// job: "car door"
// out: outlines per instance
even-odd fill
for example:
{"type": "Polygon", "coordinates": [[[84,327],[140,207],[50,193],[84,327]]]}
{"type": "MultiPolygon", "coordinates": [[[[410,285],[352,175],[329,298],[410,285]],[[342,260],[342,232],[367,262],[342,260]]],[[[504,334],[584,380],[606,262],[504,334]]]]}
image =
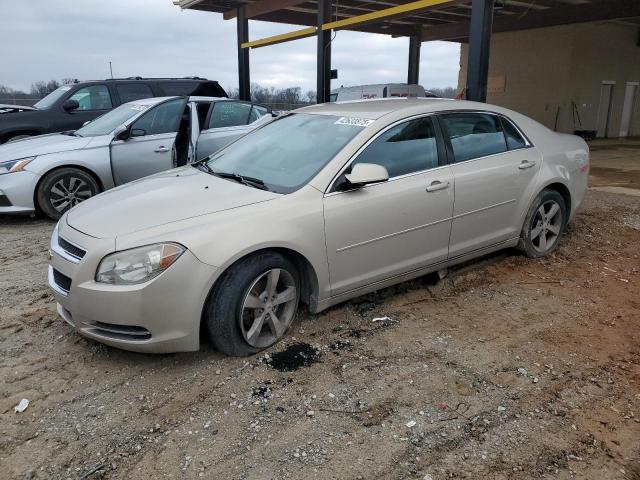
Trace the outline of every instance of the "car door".
{"type": "Polygon", "coordinates": [[[95,84],[79,88],[65,98],[56,108],[57,114],[53,121],[54,131],[74,130],[79,128],[86,122],[94,119],[112,109],[114,105],[107,85],[101,84],[95,84]],[[61,107],[67,100],[74,100],[78,102],[78,108],[68,111],[61,107]]]}
{"type": "Polygon", "coordinates": [[[110,147],[111,165],[115,183],[118,185],[169,169],[173,167],[173,157],[172,152],[179,123],[185,110],[186,98],[166,101],[148,110],[144,114],[134,121],[130,127],[130,137],[124,140],[113,140],[110,147]]]}
{"type": "Polygon", "coordinates": [[[257,121],[269,111],[265,108],[260,106],[254,106],[250,103],[231,101],[219,101],[214,103],[213,107],[210,111],[205,124],[207,127],[202,130],[198,139],[196,150],[198,159],[203,158],[215,152],[240,137],[244,135],[254,128],[257,121]]]}
{"type": "Polygon", "coordinates": [[[423,116],[394,124],[381,132],[358,154],[350,165],[338,178],[324,198],[325,231],[332,295],[337,295],[402,274],[446,261],[454,198],[453,178],[450,166],[445,164],[443,143],[438,133],[438,125],[434,116],[423,116]],[[374,163],[384,166],[390,174],[388,181],[346,191],[339,190],[342,179],[355,163],[374,163]]]}
{"type": "Polygon", "coordinates": [[[511,121],[496,114],[481,112],[459,112],[440,115],[440,119],[452,156],[452,170],[455,182],[455,201],[449,250],[450,259],[490,246],[496,245],[519,236],[522,225],[523,212],[528,208],[533,192],[535,175],[539,172],[541,162],[539,153],[511,121]]]}

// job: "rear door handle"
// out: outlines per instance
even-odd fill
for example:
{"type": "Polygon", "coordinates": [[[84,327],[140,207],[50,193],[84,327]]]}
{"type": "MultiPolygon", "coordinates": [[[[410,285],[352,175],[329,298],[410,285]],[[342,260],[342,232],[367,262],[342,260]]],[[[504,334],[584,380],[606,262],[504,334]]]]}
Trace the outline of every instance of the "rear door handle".
{"type": "Polygon", "coordinates": [[[443,182],[439,180],[434,180],[426,189],[427,192],[433,192],[445,189],[449,187],[449,181],[445,181],[443,182]]]}
{"type": "Polygon", "coordinates": [[[522,161],[518,167],[518,168],[522,170],[534,167],[536,164],[536,162],[525,160],[523,161],[522,161]]]}
{"type": "Polygon", "coordinates": [[[161,153],[168,152],[169,150],[169,148],[162,146],[161,146],[154,150],[157,153],[161,153]]]}

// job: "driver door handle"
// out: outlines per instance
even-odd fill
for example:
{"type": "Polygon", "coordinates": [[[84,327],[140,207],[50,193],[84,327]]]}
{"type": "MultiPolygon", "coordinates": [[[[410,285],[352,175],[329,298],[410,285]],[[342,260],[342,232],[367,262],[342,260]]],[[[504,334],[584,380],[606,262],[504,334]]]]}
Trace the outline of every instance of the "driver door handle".
{"type": "Polygon", "coordinates": [[[534,167],[536,164],[536,162],[527,160],[523,160],[518,167],[518,168],[522,170],[534,167]]]}
{"type": "Polygon", "coordinates": [[[439,180],[433,180],[430,185],[426,187],[426,191],[429,192],[434,192],[436,191],[445,189],[449,187],[449,181],[445,181],[443,182],[439,180]]]}
{"type": "Polygon", "coordinates": [[[170,151],[169,150],[169,148],[162,146],[161,146],[154,150],[154,152],[158,153],[162,153],[170,151]]]}

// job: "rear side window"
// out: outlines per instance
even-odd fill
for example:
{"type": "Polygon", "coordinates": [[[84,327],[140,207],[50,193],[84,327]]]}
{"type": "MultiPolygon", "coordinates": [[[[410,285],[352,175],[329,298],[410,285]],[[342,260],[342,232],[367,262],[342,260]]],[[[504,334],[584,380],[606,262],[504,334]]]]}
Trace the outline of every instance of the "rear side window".
{"type": "Polygon", "coordinates": [[[186,96],[193,95],[198,86],[198,82],[183,81],[185,82],[165,82],[161,83],[161,87],[164,92],[166,96],[186,96]]]}
{"type": "Polygon", "coordinates": [[[169,101],[161,104],[151,109],[133,123],[132,130],[141,130],[145,132],[139,135],[152,135],[177,132],[179,120],[181,119],[185,104],[183,100],[178,99],[169,101]]]}
{"type": "Polygon", "coordinates": [[[522,136],[512,122],[502,117],[502,124],[507,144],[508,150],[513,150],[523,148],[527,146],[527,142],[522,136]]]}
{"type": "Polygon", "coordinates": [[[390,178],[438,167],[438,155],[435,131],[431,117],[425,117],[402,123],[384,132],[369,145],[356,159],[352,165],[359,163],[371,163],[383,166],[387,169],[390,178]]]}
{"type": "Polygon", "coordinates": [[[212,112],[209,123],[208,128],[218,128],[245,125],[247,124],[251,108],[253,107],[249,104],[224,101],[215,103],[212,112]]]}
{"type": "Polygon", "coordinates": [[[121,103],[125,103],[141,99],[150,98],[154,97],[152,90],[148,85],[141,83],[133,83],[129,84],[117,84],[116,88],[121,101],[121,103]]]}
{"type": "Polygon", "coordinates": [[[494,115],[482,113],[463,113],[444,114],[442,117],[445,133],[449,137],[453,150],[455,163],[507,151],[507,146],[500,119],[494,115]]]}

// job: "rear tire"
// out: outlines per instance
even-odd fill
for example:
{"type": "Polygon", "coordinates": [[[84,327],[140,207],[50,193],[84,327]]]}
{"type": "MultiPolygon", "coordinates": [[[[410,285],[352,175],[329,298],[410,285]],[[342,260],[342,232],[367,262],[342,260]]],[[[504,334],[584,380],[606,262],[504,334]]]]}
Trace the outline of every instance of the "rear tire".
{"type": "Polygon", "coordinates": [[[297,269],[293,262],[275,252],[266,252],[254,255],[241,260],[229,268],[218,281],[205,307],[205,323],[210,341],[217,350],[231,356],[246,356],[254,354],[273,345],[283,338],[296,315],[300,294],[300,277],[297,269]]]}
{"type": "Polygon", "coordinates": [[[530,258],[540,258],[553,252],[558,246],[561,238],[564,233],[568,217],[564,198],[556,190],[545,189],[534,199],[525,219],[520,238],[518,249],[530,258]]]}
{"type": "Polygon", "coordinates": [[[36,198],[38,206],[45,215],[52,219],[57,220],[69,209],[87,199],[99,193],[100,188],[96,180],[89,174],[82,170],[72,167],[55,170],[46,174],[38,186],[36,193],[36,198]]]}

